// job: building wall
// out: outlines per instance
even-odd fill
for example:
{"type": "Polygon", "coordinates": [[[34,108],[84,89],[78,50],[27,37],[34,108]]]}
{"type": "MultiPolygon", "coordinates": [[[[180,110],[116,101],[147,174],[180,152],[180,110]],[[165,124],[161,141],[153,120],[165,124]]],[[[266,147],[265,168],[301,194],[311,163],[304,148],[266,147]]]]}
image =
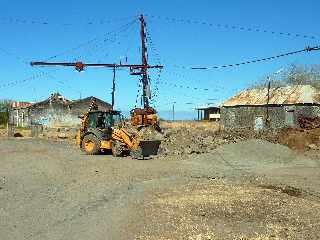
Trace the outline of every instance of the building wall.
{"type": "Polygon", "coordinates": [[[31,122],[33,124],[39,124],[44,125],[50,127],[72,126],[76,126],[80,123],[80,119],[79,119],[77,114],[75,114],[67,107],[65,106],[53,105],[47,108],[31,108],[30,110],[31,122]]]}
{"type": "MultiPolygon", "coordinates": [[[[10,124],[21,127],[29,127],[33,124],[39,124],[50,127],[75,127],[81,124],[79,116],[84,114],[89,108],[91,101],[90,99],[85,99],[82,101],[78,101],[74,103],[70,104],[65,104],[61,102],[52,102],[48,101],[33,105],[27,108],[15,108],[10,111],[10,124]]],[[[97,101],[100,110],[106,110],[111,109],[110,105],[105,103],[101,101],[97,101]]]]}
{"type": "Polygon", "coordinates": [[[16,108],[9,111],[9,124],[19,127],[27,127],[29,126],[31,122],[30,120],[31,120],[29,116],[29,112],[27,108],[16,108]]]}
{"type": "MultiPolygon", "coordinates": [[[[221,107],[221,123],[224,129],[242,129],[257,130],[260,128],[266,128],[267,106],[237,106],[235,107],[221,107]]],[[[320,116],[320,106],[296,105],[280,105],[282,106],[276,105],[278,106],[269,106],[268,108],[270,121],[269,122],[270,128],[276,129],[277,128],[294,127],[298,127],[298,117],[316,117],[320,116]]]]}

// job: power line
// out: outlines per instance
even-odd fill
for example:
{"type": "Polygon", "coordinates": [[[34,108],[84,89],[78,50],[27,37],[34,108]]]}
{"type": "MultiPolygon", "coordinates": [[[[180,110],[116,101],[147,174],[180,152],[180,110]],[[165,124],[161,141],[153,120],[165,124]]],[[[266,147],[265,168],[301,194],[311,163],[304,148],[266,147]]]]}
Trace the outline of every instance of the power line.
{"type": "Polygon", "coordinates": [[[5,88],[6,88],[18,85],[41,77],[48,76],[51,74],[47,72],[40,72],[36,74],[33,74],[32,76],[19,80],[12,81],[7,83],[3,84],[0,85],[0,89],[5,88]]]}
{"type": "MultiPolygon", "coordinates": [[[[184,85],[174,83],[167,81],[161,81],[160,84],[162,84],[172,87],[182,89],[196,90],[205,91],[210,91],[210,89],[208,88],[203,88],[190,86],[183,84],[184,85]]],[[[217,91],[217,89],[212,89],[215,91],[217,91]]]]}
{"type": "MultiPolygon", "coordinates": [[[[0,84],[0,89],[2,89],[19,85],[32,80],[46,76],[52,75],[50,73],[43,71],[32,75],[32,76],[19,80],[17,80],[9,82],[2,84],[0,84]]],[[[4,53],[17,59],[21,63],[29,65],[30,63],[30,61],[12,52],[0,47],[0,51],[4,52],[4,53]]]]}
{"type": "MultiPolygon", "coordinates": [[[[161,58],[159,52],[155,46],[155,45],[151,37],[151,35],[146,26],[145,28],[146,36],[146,40],[148,44],[148,48],[149,48],[152,50],[151,55],[152,56],[155,58],[157,64],[160,65],[161,65],[161,58]]],[[[157,99],[159,92],[159,85],[161,78],[161,73],[162,73],[161,69],[157,69],[158,71],[156,79],[155,77],[154,85],[152,90],[151,103],[154,105],[158,104],[157,103],[157,99]]],[[[151,83],[151,78],[150,81],[151,83]]]]}
{"type": "Polygon", "coordinates": [[[174,71],[166,72],[171,75],[170,79],[171,78],[175,79],[175,81],[162,81],[161,83],[168,85],[172,86],[171,87],[183,89],[193,90],[208,91],[214,90],[215,91],[222,90],[226,90],[226,88],[225,87],[220,85],[221,84],[214,84],[214,87],[212,84],[208,85],[208,82],[205,83],[206,87],[207,88],[202,87],[198,87],[199,81],[198,79],[193,79],[197,82],[191,83],[191,81],[192,79],[188,79],[186,75],[185,76],[184,71],[180,72],[182,71],[172,70],[174,71]],[[177,78],[178,79],[182,80],[182,83],[178,84],[177,82],[177,78]],[[186,82],[190,82],[189,83],[187,86],[186,82]]]}
{"type": "Polygon", "coordinates": [[[134,20],[114,30],[108,32],[102,35],[103,36],[98,36],[94,38],[79,44],[76,46],[61,52],[50,57],[45,60],[46,61],[52,60],[53,59],[67,54],[75,51],[86,46],[95,42],[102,38],[102,37],[106,37],[104,38],[103,38],[103,42],[105,42],[108,40],[107,36],[115,33],[122,30],[127,27],[132,25],[137,22],[137,19],[134,19],[134,20]]]}
{"type": "MultiPolygon", "coordinates": [[[[34,79],[47,75],[50,75],[50,73],[46,72],[41,72],[40,74],[36,74],[24,79],[10,82],[0,85],[0,88],[4,88],[12,86],[15,86],[34,79]]],[[[95,38],[90,40],[84,43],[79,45],[76,47],[65,51],[59,54],[55,55],[49,58],[51,59],[56,57],[61,56],[69,52],[71,52],[77,49],[94,42],[98,40],[101,37],[97,37],[95,38]]],[[[135,20],[128,23],[120,27],[120,30],[121,33],[126,31],[137,21],[135,18],[135,20]]],[[[116,37],[115,33],[119,28],[116,30],[114,30],[103,35],[104,36],[112,34],[114,34],[114,37],[116,37]]],[[[108,40],[110,40],[110,38],[105,38],[101,40],[104,42],[105,42],[108,40]]],[[[115,39],[111,39],[114,40],[111,42],[115,42],[115,39]]],[[[96,48],[97,47],[100,45],[96,44],[96,48]]],[[[0,50],[2,50],[1,47],[0,50]]],[[[28,64],[30,64],[29,61],[28,64]]]]}
{"type": "Polygon", "coordinates": [[[257,59],[245,61],[239,63],[231,64],[220,65],[212,66],[188,67],[189,66],[173,65],[173,66],[177,68],[187,69],[196,70],[208,70],[225,68],[232,67],[236,67],[249,64],[261,62],[268,61],[283,57],[297,54],[301,53],[305,53],[313,51],[320,50],[320,46],[316,46],[314,47],[307,47],[301,50],[294,51],[281,54],[275,56],[257,59]]]}
{"type": "MultiPolygon", "coordinates": [[[[100,40],[101,41],[96,41],[92,47],[87,49],[87,55],[82,59],[88,58],[88,56],[95,56],[99,55],[95,53],[99,52],[98,53],[104,55],[102,56],[106,56],[109,55],[105,53],[106,51],[110,46],[104,44],[107,42],[111,44],[115,44],[113,43],[120,44],[120,42],[123,42],[118,38],[121,36],[127,38],[129,35],[129,29],[131,30],[133,26],[134,23],[136,23],[136,21],[131,22],[133,23],[123,26],[117,33],[113,33],[109,36],[100,40]],[[122,36],[123,33],[127,33],[123,35],[122,36]]],[[[79,59],[81,58],[80,56],[79,59]]]]}
{"type": "Polygon", "coordinates": [[[44,25],[44,26],[48,25],[52,25],[65,27],[78,26],[89,25],[87,26],[94,25],[101,25],[118,22],[134,18],[137,18],[136,14],[135,16],[131,16],[127,17],[110,19],[96,19],[81,21],[65,23],[51,22],[46,20],[36,19],[29,19],[14,17],[4,17],[0,18],[0,22],[2,22],[8,24],[23,24],[40,25],[44,25]]]}
{"type": "Polygon", "coordinates": [[[9,56],[10,56],[23,63],[24,64],[28,64],[29,66],[29,61],[25,59],[24,59],[20,56],[19,56],[8,50],[1,47],[0,46],[0,51],[4,53],[9,56]]]}
{"type": "Polygon", "coordinates": [[[269,33],[269,34],[285,36],[291,37],[295,37],[307,39],[318,39],[318,37],[312,35],[308,35],[296,33],[288,32],[281,32],[268,30],[260,28],[239,26],[227,24],[216,23],[212,23],[205,21],[188,19],[176,18],[166,17],[151,15],[146,14],[146,16],[155,19],[163,20],[169,22],[175,22],[187,24],[194,24],[203,25],[216,28],[223,28],[231,30],[235,30],[251,32],[264,33],[269,33]]]}

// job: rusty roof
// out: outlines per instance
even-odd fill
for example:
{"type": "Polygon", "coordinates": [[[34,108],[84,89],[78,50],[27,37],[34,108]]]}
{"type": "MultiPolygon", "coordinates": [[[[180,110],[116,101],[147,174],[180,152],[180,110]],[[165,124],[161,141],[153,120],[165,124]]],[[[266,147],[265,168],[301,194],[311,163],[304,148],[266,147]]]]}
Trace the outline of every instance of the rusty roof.
{"type": "MultiPolygon", "coordinates": [[[[320,104],[320,91],[310,85],[297,85],[293,86],[290,86],[274,88],[270,88],[270,95],[269,104],[277,105],[281,105],[286,104],[284,105],[297,104],[320,104]]],[[[223,103],[222,106],[228,107],[229,106],[259,105],[266,105],[268,101],[268,88],[263,88],[261,89],[256,89],[246,90],[241,92],[237,95],[232,97],[223,103]]]]}
{"type": "Polygon", "coordinates": [[[26,108],[32,105],[32,103],[28,102],[14,101],[11,103],[11,107],[14,108],[26,108]]]}

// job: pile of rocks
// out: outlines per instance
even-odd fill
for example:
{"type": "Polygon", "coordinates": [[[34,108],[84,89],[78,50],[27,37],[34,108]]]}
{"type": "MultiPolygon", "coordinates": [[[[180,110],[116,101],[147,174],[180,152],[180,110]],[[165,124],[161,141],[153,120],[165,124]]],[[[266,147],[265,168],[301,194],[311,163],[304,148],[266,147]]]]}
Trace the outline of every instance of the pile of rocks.
{"type": "Polygon", "coordinates": [[[178,129],[169,129],[165,130],[160,148],[159,154],[164,155],[173,155],[194,154],[198,154],[210,152],[210,151],[223,144],[234,143],[240,140],[246,138],[239,136],[224,132],[207,130],[203,129],[195,128],[182,128],[178,129]]]}

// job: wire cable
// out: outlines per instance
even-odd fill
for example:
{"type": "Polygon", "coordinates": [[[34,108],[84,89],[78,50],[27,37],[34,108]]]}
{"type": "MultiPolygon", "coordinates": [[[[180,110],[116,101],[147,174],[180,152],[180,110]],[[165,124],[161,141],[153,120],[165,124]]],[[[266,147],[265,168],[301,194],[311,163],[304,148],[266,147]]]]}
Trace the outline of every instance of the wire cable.
{"type": "Polygon", "coordinates": [[[103,38],[103,41],[106,42],[108,38],[107,36],[117,32],[122,29],[137,22],[137,19],[134,19],[134,20],[124,25],[123,25],[119,28],[113,30],[106,33],[101,36],[98,36],[89,40],[79,44],[76,46],[61,52],[57,54],[51,56],[46,59],[45,61],[48,61],[56,58],[73,52],[77,50],[95,42],[102,38],[103,38]]]}
{"type": "Polygon", "coordinates": [[[12,81],[7,83],[3,84],[0,85],[0,89],[5,88],[11,87],[14,86],[25,83],[26,82],[39,78],[46,76],[48,76],[51,74],[47,72],[40,72],[38,73],[32,75],[32,76],[19,80],[12,81]]]}
{"type": "Polygon", "coordinates": [[[14,17],[4,17],[0,18],[0,22],[2,22],[6,24],[27,24],[42,25],[46,26],[47,25],[52,25],[66,27],[89,25],[101,25],[118,22],[138,17],[136,14],[135,16],[131,16],[127,17],[110,19],[95,19],[82,21],[70,22],[69,23],[65,22],[64,23],[52,22],[46,20],[36,19],[29,19],[14,17]]]}
{"type": "Polygon", "coordinates": [[[198,67],[190,66],[192,67],[177,65],[173,65],[174,67],[179,68],[185,69],[200,70],[208,70],[225,68],[232,67],[237,67],[243,65],[267,61],[273,60],[279,58],[302,53],[307,53],[313,51],[320,50],[320,46],[316,46],[314,47],[307,47],[303,49],[295,51],[285,53],[270,57],[256,59],[252,60],[244,61],[239,63],[231,64],[220,65],[214,66],[202,66],[198,67]]]}
{"type": "Polygon", "coordinates": [[[283,32],[273,31],[260,28],[248,27],[239,26],[233,25],[216,23],[212,23],[205,21],[177,18],[166,17],[151,15],[147,14],[146,16],[152,19],[165,20],[163,21],[171,22],[175,22],[187,24],[195,24],[209,26],[209,27],[222,28],[233,30],[245,31],[249,32],[266,33],[277,35],[293,37],[308,39],[316,39],[320,38],[312,35],[298,34],[300,33],[283,32]]]}

